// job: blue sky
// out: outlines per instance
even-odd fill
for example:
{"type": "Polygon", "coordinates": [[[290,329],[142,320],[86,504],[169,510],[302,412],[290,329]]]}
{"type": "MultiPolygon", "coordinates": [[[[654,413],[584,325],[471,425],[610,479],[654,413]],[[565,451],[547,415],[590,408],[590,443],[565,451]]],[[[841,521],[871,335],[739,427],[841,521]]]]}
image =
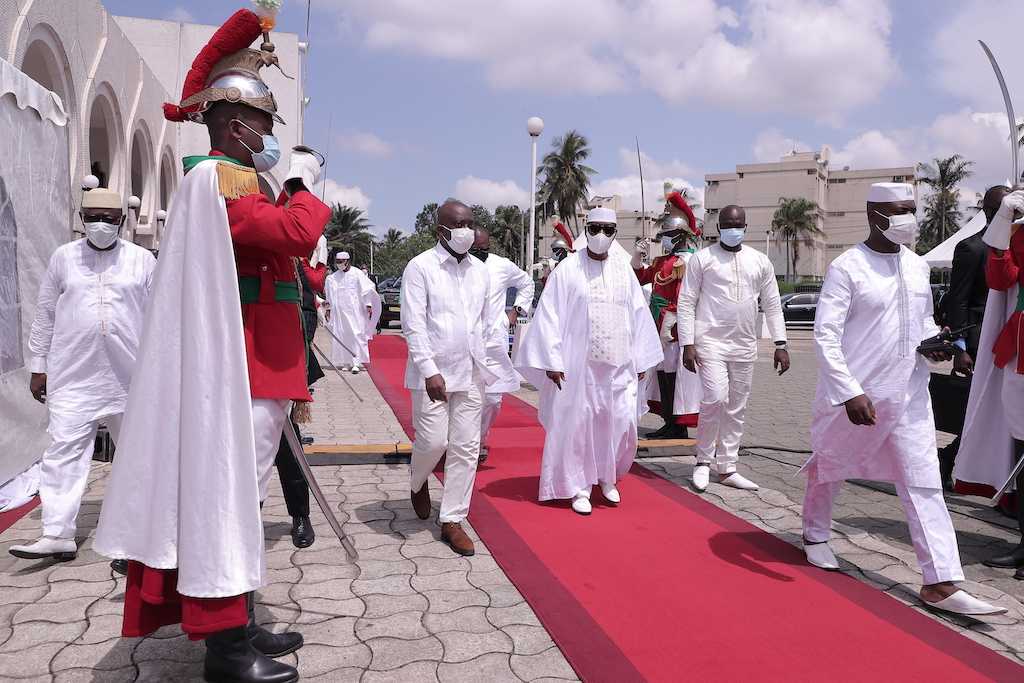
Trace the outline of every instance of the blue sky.
{"type": "MultiPolygon", "coordinates": [[[[833,167],[865,168],[906,165],[958,153],[974,161],[976,174],[961,187],[964,200],[1009,176],[1008,124],[996,80],[977,40],[984,39],[999,60],[1020,113],[1024,115],[1024,68],[1015,56],[1015,34],[1024,23],[1024,2],[1006,0],[494,0],[485,4],[472,0],[311,0],[307,85],[306,144],[325,152],[331,120],[328,198],[362,207],[379,235],[392,226],[409,232],[422,205],[452,196],[488,206],[528,203],[530,148],[525,120],[538,115],[546,123],[537,148],[541,158],[555,136],[574,129],[590,138],[593,195],[623,194],[625,208],[640,208],[634,135],[641,141],[648,209],[665,179],[702,190],[704,173],[731,172],[737,164],[773,161],[793,147],[801,152],[831,147],[833,167]]],[[[247,3],[242,0],[178,0],[165,3],[107,0],[104,5],[114,14],[218,24],[247,3]]],[[[285,0],[278,29],[306,36],[306,1],[285,0]]]]}

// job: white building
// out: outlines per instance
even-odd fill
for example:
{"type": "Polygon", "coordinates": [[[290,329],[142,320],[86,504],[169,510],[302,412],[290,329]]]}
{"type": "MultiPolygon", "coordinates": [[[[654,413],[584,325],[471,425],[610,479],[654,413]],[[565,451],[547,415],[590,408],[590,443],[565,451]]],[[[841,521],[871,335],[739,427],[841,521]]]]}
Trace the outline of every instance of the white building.
{"type": "Polygon", "coordinates": [[[735,173],[709,174],[705,176],[706,184],[704,202],[707,236],[714,237],[717,233],[717,213],[723,207],[734,204],[745,208],[748,226],[744,244],[768,253],[779,276],[784,277],[787,271],[787,251],[784,243],[778,244],[770,233],[772,220],[781,198],[800,197],[816,203],[821,211],[818,226],[826,234],[805,239],[800,246],[800,257],[790,278],[795,281],[805,277],[817,279],[823,278],[828,265],[843,251],[867,238],[869,233],[865,207],[869,185],[878,182],[915,182],[915,170],[911,167],[863,170],[831,169],[829,165],[830,150],[826,147],[819,152],[790,153],[775,163],[737,165],[735,173]]]}

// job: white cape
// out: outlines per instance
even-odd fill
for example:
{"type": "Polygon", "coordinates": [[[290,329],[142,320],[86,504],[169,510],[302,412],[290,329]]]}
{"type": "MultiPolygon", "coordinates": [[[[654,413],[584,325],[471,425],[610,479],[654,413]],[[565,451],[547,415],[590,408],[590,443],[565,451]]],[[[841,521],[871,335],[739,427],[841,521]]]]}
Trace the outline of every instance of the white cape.
{"type": "Polygon", "coordinates": [[[606,266],[623,269],[623,281],[628,287],[626,325],[628,360],[620,367],[590,361],[588,321],[589,287],[583,259],[589,258],[584,251],[571,254],[549,276],[534,317],[519,350],[515,365],[522,375],[540,391],[539,420],[547,431],[542,465],[540,500],[570,498],[582,489],[610,479],[616,481],[627,472],[635,456],[637,440],[636,423],[647,409],[645,395],[639,391],[637,374],[651,371],[664,358],[656,327],[639,284],[629,265],[628,255],[610,251],[606,266]],[[563,372],[566,377],[560,390],[546,376],[547,370],[563,372]]]}
{"type": "MultiPolygon", "coordinates": [[[[958,481],[989,485],[997,489],[1004,483],[1014,467],[1013,440],[1005,416],[1001,395],[1004,372],[1013,370],[1010,363],[1005,371],[994,366],[993,348],[997,337],[1016,308],[1018,289],[1017,284],[1009,291],[990,290],[983,319],[982,330],[968,402],[965,421],[953,474],[958,481]]],[[[1010,491],[1016,486],[1011,484],[1010,491]]]]}
{"type": "Polygon", "coordinates": [[[178,569],[177,591],[184,595],[200,598],[230,597],[254,590],[267,583],[258,490],[252,411],[238,283],[226,207],[218,188],[217,161],[201,161],[182,181],[169,216],[145,316],[141,340],[116,455],[92,548],[105,556],[135,560],[155,569],[178,569]]]}
{"type": "Polygon", "coordinates": [[[331,332],[335,335],[332,346],[332,362],[336,365],[369,362],[368,342],[372,337],[381,313],[381,299],[372,281],[359,269],[350,268],[348,274],[338,271],[327,277],[325,285],[325,295],[332,311],[330,319],[327,323],[331,332]],[[357,301],[342,302],[343,290],[339,285],[340,279],[339,275],[347,277],[355,278],[357,301]],[[365,307],[371,307],[371,315],[367,317],[365,307]],[[340,348],[339,340],[348,349],[340,348]]]}

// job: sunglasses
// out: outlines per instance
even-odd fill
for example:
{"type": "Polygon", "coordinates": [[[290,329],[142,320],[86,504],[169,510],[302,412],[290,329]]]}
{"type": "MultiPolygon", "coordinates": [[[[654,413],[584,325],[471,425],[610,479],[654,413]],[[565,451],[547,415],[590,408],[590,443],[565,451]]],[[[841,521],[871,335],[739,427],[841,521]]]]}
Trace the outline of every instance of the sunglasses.
{"type": "Polygon", "coordinates": [[[603,231],[605,235],[612,236],[617,232],[617,227],[612,225],[587,224],[587,229],[590,235],[596,235],[603,231]]]}
{"type": "Polygon", "coordinates": [[[88,223],[101,222],[114,225],[120,224],[124,217],[123,216],[117,217],[102,215],[97,215],[81,214],[82,221],[88,223]]]}

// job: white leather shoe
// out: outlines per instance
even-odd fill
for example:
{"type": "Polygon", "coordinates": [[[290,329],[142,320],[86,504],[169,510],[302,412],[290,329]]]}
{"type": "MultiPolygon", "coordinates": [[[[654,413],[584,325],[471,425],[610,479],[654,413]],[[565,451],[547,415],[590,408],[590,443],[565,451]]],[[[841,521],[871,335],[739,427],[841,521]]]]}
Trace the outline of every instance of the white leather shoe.
{"type": "Polygon", "coordinates": [[[30,545],[17,545],[9,548],[9,552],[14,556],[25,559],[39,559],[51,557],[59,561],[66,561],[75,560],[77,553],[77,545],[75,540],[44,536],[42,539],[30,545]]]}
{"type": "Polygon", "coordinates": [[[836,557],[829,547],[827,543],[805,543],[803,547],[808,562],[814,566],[821,568],[828,571],[836,571],[840,568],[836,557]]]}
{"type": "Polygon", "coordinates": [[[1007,609],[987,603],[968,594],[962,590],[957,590],[955,593],[937,602],[923,601],[929,606],[949,612],[966,615],[997,615],[1007,613],[1007,609]]]}
{"type": "Polygon", "coordinates": [[[706,464],[699,464],[693,469],[692,478],[694,488],[699,491],[702,492],[706,490],[709,484],[710,478],[710,465],[706,464]]]}
{"type": "Polygon", "coordinates": [[[604,497],[609,503],[616,504],[620,502],[621,498],[619,493],[614,484],[610,484],[602,481],[598,482],[604,497]]]}
{"type": "Polygon", "coordinates": [[[358,365],[354,365],[351,370],[352,374],[359,374],[360,372],[360,368],[358,365]]]}
{"type": "Polygon", "coordinates": [[[724,476],[720,474],[719,477],[719,483],[736,488],[746,490],[756,490],[760,487],[755,483],[745,478],[737,472],[733,472],[724,476]]]}
{"type": "Polygon", "coordinates": [[[581,491],[573,498],[571,506],[572,510],[577,513],[583,515],[590,515],[592,511],[592,506],[589,499],[589,495],[585,492],[581,491]]]}

